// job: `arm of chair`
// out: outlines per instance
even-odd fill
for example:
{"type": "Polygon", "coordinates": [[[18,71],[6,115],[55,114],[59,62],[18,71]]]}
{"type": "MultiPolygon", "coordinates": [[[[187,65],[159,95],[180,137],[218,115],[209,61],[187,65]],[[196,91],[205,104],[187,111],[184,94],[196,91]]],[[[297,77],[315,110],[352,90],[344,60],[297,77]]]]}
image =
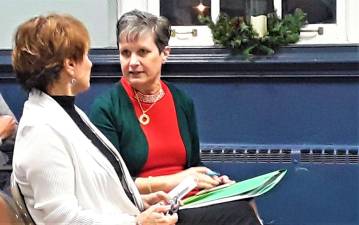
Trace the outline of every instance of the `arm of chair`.
{"type": "Polygon", "coordinates": [[[27,208],[24,200],[24,196],[23,196],[19,187],[15,179],[14,174],[13,172],[11,175],[11,193],[13,198],[15,202],[16,210],[18,214],[25,223],[27,225],[35,225],[35,223],[30,214],[27,208]]]}

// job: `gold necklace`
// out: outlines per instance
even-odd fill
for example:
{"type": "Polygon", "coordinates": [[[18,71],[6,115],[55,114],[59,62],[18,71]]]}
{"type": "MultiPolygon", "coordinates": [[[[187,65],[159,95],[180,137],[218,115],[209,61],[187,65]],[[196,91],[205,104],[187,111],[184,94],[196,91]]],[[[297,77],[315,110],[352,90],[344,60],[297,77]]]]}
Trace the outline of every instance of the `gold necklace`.
{"type": "Polygon", "coordinates": [[[139,122],[144,125],[145,125],[149,124],[150,120],[150,118],[148,114],[146,114],[156,103],[158,101],[164,96],[164,92],[162,88],[161,88],[158,95],[157,93],[156,96],[152,104],[145,110],[143,108],[141,104],[141,102],[139,98],[138,93],[135,89],[134,91],[135,93],[135,97],[137,101],[142,112],[142,113],[138,118],[139,122]]]}

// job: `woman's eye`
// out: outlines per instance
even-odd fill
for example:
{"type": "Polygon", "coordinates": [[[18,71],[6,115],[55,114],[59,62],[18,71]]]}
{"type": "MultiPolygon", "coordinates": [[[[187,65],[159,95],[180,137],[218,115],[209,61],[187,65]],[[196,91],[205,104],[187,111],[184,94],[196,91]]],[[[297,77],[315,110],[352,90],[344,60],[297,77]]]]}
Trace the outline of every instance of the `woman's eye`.
{"type": "Polygon", "coordinates": [[[130,51],[126,50],[122,50],[124,51],[121,51],[121,56],[125,57],[129,57],[130,55],[130,51]]]}
{"type": "Polygon", "coordinates": [[[138,54],[142,56],[146,55],[149,51],[145,49],[140,49],[138,53],[138,54]]]}

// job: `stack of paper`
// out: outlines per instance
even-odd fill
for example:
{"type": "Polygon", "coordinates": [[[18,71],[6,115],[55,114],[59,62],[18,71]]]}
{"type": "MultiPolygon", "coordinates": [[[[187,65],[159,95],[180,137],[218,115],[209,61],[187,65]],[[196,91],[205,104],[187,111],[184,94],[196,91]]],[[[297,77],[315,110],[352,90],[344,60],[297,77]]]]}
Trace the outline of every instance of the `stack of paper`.
{"type": "Polygon", "coordinates": [[[220,203],[254,197],[261,195],[267,192],[273,188],[283,177],[287,171],[285,170],[279,170],[272,172],[249,179],[243,181],[237,182],[229,186],[219,189],[208,192],[202,194],[189,197],[183,200],[184,205],[180,209],[201,207],[220,203]]]}

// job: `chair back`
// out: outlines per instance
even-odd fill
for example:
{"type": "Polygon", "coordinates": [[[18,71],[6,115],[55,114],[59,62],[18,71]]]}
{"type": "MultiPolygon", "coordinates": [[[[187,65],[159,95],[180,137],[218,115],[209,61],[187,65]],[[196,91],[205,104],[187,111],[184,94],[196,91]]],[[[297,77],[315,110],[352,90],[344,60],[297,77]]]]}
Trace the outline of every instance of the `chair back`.
{"type": "Polygon", "coordinates": [[[13,199],[4,192],[0,190],[0,224],[5,225],[25,225],[25,223],[20,219],[22,219],[17,213],[13,199]]]}
{"type": "Polygon", "coordinates": [[[24,200],[24,196],[23,196],[17,183],[14,177],[14,175],[12,172],[11,179],[11,193],[13,198],[15,202],[16,209],[21,218],[24,222],[24,224],[29,225],[35,225],[35,223],[32,218],[27,208],[24,200]]]}

